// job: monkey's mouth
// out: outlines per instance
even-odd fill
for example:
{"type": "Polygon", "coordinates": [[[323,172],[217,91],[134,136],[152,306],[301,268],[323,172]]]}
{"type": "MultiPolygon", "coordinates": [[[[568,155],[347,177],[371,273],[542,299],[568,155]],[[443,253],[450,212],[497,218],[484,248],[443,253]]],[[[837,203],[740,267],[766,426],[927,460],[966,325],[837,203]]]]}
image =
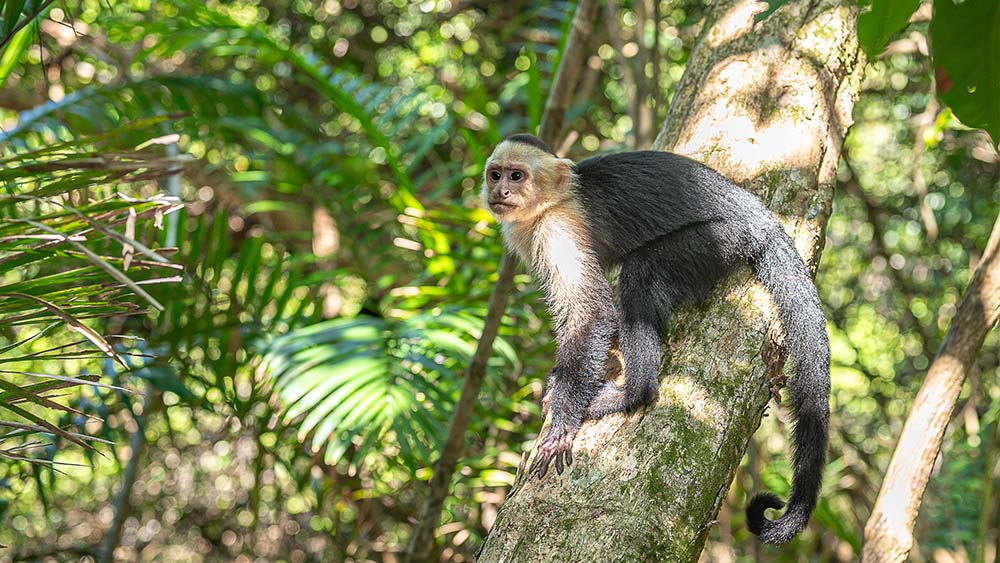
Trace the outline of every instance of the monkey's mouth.
{"type": "Polygon", "coordinates": [[[489,206],[492,211],[497,214],[500,215],[504,214],[516,208],[516,205],[505,201],[497,201],[491,200],[489,202],[489,206]]]}

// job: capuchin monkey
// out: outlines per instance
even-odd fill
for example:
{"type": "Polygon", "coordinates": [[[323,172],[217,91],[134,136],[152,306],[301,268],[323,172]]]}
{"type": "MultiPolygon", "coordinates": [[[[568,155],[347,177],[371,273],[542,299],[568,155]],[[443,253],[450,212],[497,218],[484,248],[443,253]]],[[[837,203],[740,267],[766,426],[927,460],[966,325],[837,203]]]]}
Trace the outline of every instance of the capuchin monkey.
{"type": "Polygon", "coordinates": [[[764,518],[765,509],[785,506],[775,494],[756,494],[746,509],[749,527],[765,543],[786,543],[805,527],[817,503],[828,438],[830,352],[824,317],[809,271],[777,219],[758,198],[703,164],[675,154],[653,151],[628,152],[594,157],[578,163],[556,156],[549,146],[532,135],[520,134],[506,138],[489,157],[484,174],[483,203],[501,224],[506,246],[529,264],[542,284],[554,323],[557,344],[556,363],[548,377],[546,394],[553,421],[530,469],[543,478],[553,460],[558,473],[572,463],[572,442],[583,421],[621,412],[628,413],[657,401],[661,343],[673,309],[682,304],[705,299],[720,281],[742,265],[749,265],[775,302],[796,376],[789,383],[794,420],[794,476],[787,511],[775,521],[764,518]],[[603,380],[612,339],[616,333],[624,360],[625,386],[603,380]],[[606,273],[618,267],[617,307],[606,273]]]}

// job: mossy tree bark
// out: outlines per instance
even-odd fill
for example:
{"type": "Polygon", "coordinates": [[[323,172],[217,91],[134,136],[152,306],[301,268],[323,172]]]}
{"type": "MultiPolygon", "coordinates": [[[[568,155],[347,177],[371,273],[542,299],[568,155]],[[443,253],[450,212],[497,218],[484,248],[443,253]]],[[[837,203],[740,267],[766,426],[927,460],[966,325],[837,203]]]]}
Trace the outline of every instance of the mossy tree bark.
{"type": "MultiPolygon", "coordinates": [[[[780,369],[780,355],[761,351],[772,318],[769,299],[747,270],[731,278],[708,303],[679,310],[669,335],[658,404],[630,416],[616,415],[585,425],[575,441],[574,462],[568,473],[528,479],[524,463],[478,559],[482,563],[509,561],[696,561],[770,395],[768,374],[780,369]],[[768,370],[761,356],[773,359],[768,370]]],[[[752,24],[762,5],[754,0],[722,0],[714,4],[654,148],[686,154],[706,163],[757,193],[783,221],[806,261],[815,267],[822,247],[824,227],[830,213],[837,163],[858,89],[863,64],[855,36],[857,8],[838,0],[792,0],[763,22],[752,24]]]]}

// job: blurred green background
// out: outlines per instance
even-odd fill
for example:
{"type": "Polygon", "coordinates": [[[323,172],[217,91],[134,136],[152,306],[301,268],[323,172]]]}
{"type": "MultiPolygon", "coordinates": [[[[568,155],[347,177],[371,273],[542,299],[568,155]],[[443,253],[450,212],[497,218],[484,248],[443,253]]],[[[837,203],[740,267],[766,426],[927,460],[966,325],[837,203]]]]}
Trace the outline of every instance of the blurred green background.
{"type": "MultiPolygon", "coordinates": [[[[573,12],[573,3],[349,0],[298,1],[76,0],[28,3],[6,0],[0,32],[0,360],[0,546],[0,561],[400,561],[484,317],[501,250],[498,232],[478,203],[479,176],[490,150],[504,135],[537,127],[573,12]]],[[[922,8],[867,69],[840,167],[836,199],[817,280],[833,343],[832,441],[821,504],[808,530],[785,548],[761,548],[747,532],[741,509],[755,482],[782,495],[788,490],[787,429],[772,415],[757,433],[706,545],[705,561],[852,561],[858,557],[863,526],[909,405],[945,332],[1000,208],[1000,167],[995,146],[983,131],[966,128],[936,99],[928,39],[929,11],[922,8]]],[[[598,151],[648,146],[660,127],[704,17],[707,4],[696,0],[613,2],[602,12],[560,149],[577,159],[598,151]]],[[[469,561],[495,518],[521,458],[540,428],[541,379],[553,360],[550,320],[531,275],[520,273],[438,532],[445,561],[469,561]]],[[[1000,521],[997,508],[1000,390],[997,335],[991,332],[956,411],[918,519],[913,561],[997,561],[1000,521]]]]}

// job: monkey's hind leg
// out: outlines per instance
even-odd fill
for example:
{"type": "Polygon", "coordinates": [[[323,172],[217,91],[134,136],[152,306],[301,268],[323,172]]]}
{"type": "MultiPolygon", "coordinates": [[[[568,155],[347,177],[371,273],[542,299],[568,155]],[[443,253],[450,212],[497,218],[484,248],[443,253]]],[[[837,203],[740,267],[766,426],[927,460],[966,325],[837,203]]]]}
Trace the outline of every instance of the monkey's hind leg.
{"type": "Polygon", "coordinates": [[[620,331],[620,348],[625,361],[625,386],[619,386],[613,382],[606,382],[586,411],[586,418],[595,419],[616,412],[630,412],[657,400],[662,337],[668,325],[672,310],[677,305],[704,299],[737,259],[743,245],[721,223],[705,223],[690,226],[654,241],[630,255],[623,264],[619,278],[620,331]]]}
{"type": "Polygon", "coordinates": [[[620,386],[613,381],[606,381],[585,412],[585,419],[597,419],[616,412],[631,412],[645,405],[655,402],[658,396],[658,373],[660,362],[660,332],[654,324],[639,320],[630,320],[626,318],[622,321],[620,337],[621,349],[625,366],[625,386],[620,386]]]}
{"type": "Polygon", "coordinates": [[[620,387],[613,381],[606,381],[585,412],[585,419],[596,419],[615,412],[631,412],[658,399],[658,377],[661,358],[661,340],[673,302],[671,287],[662,271],[652,275],[646,270],[650,264],[644,256],[638,255],[625,264],[619,277],[620,326],[619,345],[624,361],[625,385],[620,387]]]}

